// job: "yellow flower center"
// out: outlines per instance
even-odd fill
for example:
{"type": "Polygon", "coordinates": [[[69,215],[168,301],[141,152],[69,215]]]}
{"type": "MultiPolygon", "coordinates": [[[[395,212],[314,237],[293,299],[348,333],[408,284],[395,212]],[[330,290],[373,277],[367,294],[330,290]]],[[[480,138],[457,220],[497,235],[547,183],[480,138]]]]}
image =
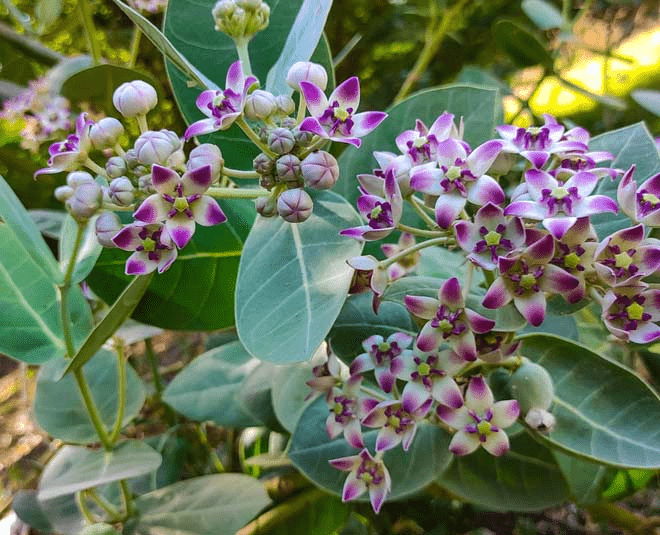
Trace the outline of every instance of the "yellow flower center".
{"type": "Polygon", "coordinates": [[[373,477],[370,473],[365,471],[361,474],[360,475],[360,479],[367,485],[368,485],[373,482],[373,477]]]}
{"type": "Polygon", "coordinates": [[[520,282],[520,286],[521,286],[525,289],[531,289],[536,283],[536,277],[532,274],[527,273],[529,274],[526,274],[522,275],[520,282]]]}
{"type": "Polygon", "coordinates": [[[445,176],[445,177],[451,181],[453,181],[461,176],[461,168],[457,166],[452,166],[446,171],[445,176]]]}
{"type": "Polygon", "coordinates": [[[400,425],[400,419],[396,416],[393,415],[389,417],[387,424],[391,427],[397,429],[400,425]]]}
{"type": "Polygon", "coordinates": [[[580,264],[580,260],[578,256],[575,252],[573,252],[565,257],[564,260],[564,265],[569,268],[574,269],[580,264]]]}
{"type": "Polygon", "coordinates": [[[479,434],[483,435],[487,435],[491,434],[492,431],[490,422],[484,421],[482,421],[477,424],[477,430],[479,434]]]}
{"type": "Polygon", "coordinates": [[[342,122],[347,120],[350,116],[350,114],[345,108],[341,107],[338,107],[334,109],[334,117],[342,122]]]}
{"type": "Polygon", "coordinates": [[[499,233],[495,231],[490,231],[484,236],[487,246],[496,246],[500,244],[500,242],[502,235],[499,233]]]}
{"type": "Polygon", "coordinates": [[[145,252],[150,252],[155,250],[156,242],[152,239],[148,237],[143,240],[142,244],[145,252]]]}
{"type": "Polygon", "coordinates": [[[213,99],[212,103],[213,107],[221,107],[225,98],[225,97],[222,91],[219,91],[218,93],[213,99]]]}
{"type": "Polygon", "coordinates": [[[173,206],[178,212],[182,212],[189,208],[188,200],[184,197],[177,197],[174,202],[173,206]]]}
{"type": "Polygon", "coordinates": [[[438,329],[444,332],[448,332],[452,331],[453,327],[452,323],[446,319],[442,319],[438,324],[438,329]]]}
{"type": "Polygon", "coordinates": [[[659,202],[660,204],[660,199],[655,195],[651,193],[644,193],[642,196],[642,200],[647,203],[649,203],[653,206],[656,206],[659,202]]]}
{"type": "Polygon", "coordinates": [[[342,404],[340,403],[335,403],[333,407],[333,412],[336,414],[340,414],[343,412],[344,408],[342,404]]]}
{"type": "Polygon", "coordinates": [[[424,146],[428,141],[427,137],[423,136],[420,136],[413,141],[413,147],[418,148],[420,148],[424,146]]]}
{"type": "Polygon", "coordinates": [[[380,205],[375,207],[374,207],[370,213],[371,220],[372,219],[377,219],[381,214],[383,210],[381,206],[380,205]]]}
{"type": "Polygon", "coordinates": [[[639,303],[633,303],[625,308],[626,312],[630,320],[643,320],[643,315],[644,309],[639,303]]]}
{"type": "Polygon", "coordinates": [[[417,366],[417,371],[421,376],[425,376],[429,375],[431,368],[427,363],[422,363],[417,366]]]}
{"type": "Polygon", "coordinates": [[[552,196],[556,199],[560,200],[565,198],[565,197],[569,195],[569,193],[567,189],[563,187],[556,187],[558,188],[554,188],[552,192],[552,196]]]}
{"type": "Polygon", "coordinates": [[[385,352],[389,350],[390,348],[390,344],[387,342],[383,342],[378,345],[378,350],[381,352],[385,352]]]}
{"type": "Polygon", "coordinates": [[[626,252],[621,252],[623,253],[616,254],[614,258],[615,258],[615,264],[617,268],[621,268],[626,269],[633,263],[632,257],[626,252]]]}

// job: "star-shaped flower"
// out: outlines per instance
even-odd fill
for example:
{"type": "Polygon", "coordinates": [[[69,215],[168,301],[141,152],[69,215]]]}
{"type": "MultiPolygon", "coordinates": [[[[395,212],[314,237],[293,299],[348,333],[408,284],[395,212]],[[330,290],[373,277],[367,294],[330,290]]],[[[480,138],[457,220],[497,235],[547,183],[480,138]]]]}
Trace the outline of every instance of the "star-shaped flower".
{"type": "Polygon", "coordinates": [[[420,420],[424,419],[431,407],[433,400],[429,398],[416,408],[408,410],[404,408],[402,400],[387,400],[376,405],[362,421],[363,426],[374,428],[380,428],[376,440],[376,452],[389,450],[400,444],[405,452],[409,449],[417,430],[417,424],[420,420]]]}
{"type": "Polygon", "coordinates": [[[643,282],[628,286],[616,286],[606,293],[601,302],[603,321],[608,330],[618,338],[640,344],[646,344],[660,339],[660,328],[657,323],[660,319],[660,290],[650,289],[643,282]]]}
{"type": "Polygon", "coordinates": [[[373,335],[363,341],[362,346],[366,352],[357,356],[350,365],[350,373],[352,377],[373,369],[379,386],[387,393],[391,392],[397,376],[403,368],[403,356],[411,351],[407,349],[413,341],[413,337],[403,332],[397,332],[390,335],[386,341],[381,335],[373,335]]]}
{"type": "Polygon", "coordinates": [[[172,241],[167,230],[162,224],[134,224],[126,226],[112,238],[112,242],[118,247],[124,250],[135,251],[127,260],[125,269],[126,275],[144,275],[158,269],[159,274],[166,271],[177,257],[177,250],[172,241]]]}
{"type": "Polygon", "coordinates": [[[78,117],[75,124],[75,133],[70,135],[63,141],[50,144],[49,151],[48,167],[40,169],[34,173],[34,177],[44,174],[51,174],[66,171],[72,171],[78,168],[80,164],[84,163],[88,157],[88,153],[92,148],[92,142],[89,136],[91,128],[94,123],[86,118],[87,113],[81,113],[78,117]]]}

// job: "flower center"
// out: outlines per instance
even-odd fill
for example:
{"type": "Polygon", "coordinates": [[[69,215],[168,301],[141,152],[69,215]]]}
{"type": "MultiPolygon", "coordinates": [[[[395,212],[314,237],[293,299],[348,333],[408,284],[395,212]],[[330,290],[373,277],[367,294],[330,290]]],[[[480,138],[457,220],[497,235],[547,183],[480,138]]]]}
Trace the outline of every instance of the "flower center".
{"type": "Polygon", "coordinates": [[[417,148],[418,149],[422,147],[428,142],[428,138],[424,136],[420,136],[413,141],[413,147],[417,148]]]}
{"type": "Polygon", "coordinates": [[[639,321],[643,319],[644,309],[640,304],[634,302],[625,308],[625,309],[629,319],[632,320],[637,320],[639,321]]]}
{"type": "Polygon", "coordinates": [[[422,363],[418,365],[417,370],[418,374],[422,376],[427,376],[430,374],[431,368],[429,364],[427,363],[422,363]]]}
{"type": "Polygon", "coordinates": [[[387,425],[395,429],[399,427],[401,423],[400,418],[395,415],[391,415],[388,420],[387,425]]]}
{"type": "Polygon", "coordinates": [[[614,256],[615,260],[615,265],[617,268],[626,269],[633,263],[632,257],[626,252],[622,252],[614,256]]]}
{"type": "Polygon", "coordinates": [[[643,202],[651,204],[651,206],[655,206],[660,203],[660,199],[655,195],[651,193],[644,193],[642,196],[642,200],[643,202]]]}
{"type": "Polygon", "coordinates": [[[556,199],[561,200],[565,198],[565,197],[569,195],[569,191],[566,188],[562,187],[557,187],[552,190],[552,196],[556,199]]]}
{"type": "Polygon", "coordinates": [[[371,484],[372,483],[374,479],[373,475],[369,472],[363,472],[359,477],[367,486],[371,484]]]}
{"type": "Polygon", "coordinates": [[[378,350],[381,352],[387,352],[390,348],[390,344],[387,342],[382,342],[382,343],[378,345],[378,350]]]}
{"type": "Polygon", "coordinates": [[[500,244],[500,239],[501,241],[502,235],[501,234],[495,231],[489,231],[484,237],[487,246],[496,246],[500,244]]]}
{"type": "Polygon", "coordinates": [[[334,109],[334,117],[340,121],[344,122],[345,121],[350,117],[350,113],[344,108],[342,107],[338,107],[334,109]]]}
{"type": "Polygon", "coordinates": [[[481,435],[489,436],[492,432],[492,427],[491,423],[485,420],[481,420],[476,426],[477,430],[477,432],[481,435]]]}
{"type": "Polygon", "coordinates": [[[447,319],[442,319],[442,320],[438,322],[438,329],[444,332],[451,332],[453,328],[453,326],[451,322],[447,319]]]}
{"type": "Polygon", "coordinates": [[[212,102],[213,107],[219,108],[222,107],[225,99],[225,95],[222,91],[218,91],[212,102]]]}
{"type": "Polygon", "coordinates": [[[461,177],[461,168],[457,166],[450,166],[445,173],[445,176],[448,180],[453,181],[461,177]]]}
{"type": "Polygon", "coordinates": [[[149,252],[154,251],[156,248],[156,243],[152,238],[148,237],[144,239],[142,243],[144,251],[149,252]]]}
{"type": "Polygon", "coordinates": [[[528,290],[533,288],[536,284],[537,283],[536,278],[533,273],[528,273],[523,275],[522,274],[520,281],[520,286],[525,289],[528,290]]]}
{"type": "Polygon", "coordinates": [[[564,265],[569,268],[571,269],[575,269],[579,264],[580,266],[580,259],[578,255],[574,252],[573,252],[568,255],[564,257],[564,265]]]}
{"type": "Polygon", "coordinates": [[[174,209],[178,211],[178,212],[182,212],[188,209],[189,205],[188,200],[184,197],[177,197],[174,202],[173,205],[174,209]]]}

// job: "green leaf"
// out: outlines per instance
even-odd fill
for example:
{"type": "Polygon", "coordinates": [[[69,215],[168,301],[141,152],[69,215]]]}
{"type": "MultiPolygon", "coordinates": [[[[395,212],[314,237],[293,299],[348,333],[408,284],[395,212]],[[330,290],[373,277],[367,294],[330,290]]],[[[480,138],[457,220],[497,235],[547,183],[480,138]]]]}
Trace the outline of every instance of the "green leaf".
{"type": "Polygon", "coordinates": [[[134,310],[147,288],[154,273],[146,275],[136,276],[112,305],[103,318],[94,328],[72,358],[63,374],[67,374],[80,368],[93,357],[107,340],[116,333],[118,329],[134,310]]]}
{"type": "Polygon", "coordinates": [[[390,302],[383,302],[378,309],[378,314],[373,313],[371,292],[350,296],[345,302],[329,334],[329,343],[335,353],[346,362],[350,362],[358,355],[364,352],[362,341],[372,335],[377,334],[385,338],[396,332],[402,331],[414,336],[418,333],[418,329],[405,307],[398,303],[390,302]]]}
{"type": "Polygon", "coordinates": [[[235,427],[245,427],[259,425],[260,422],[248,414],[238,402],[237,395],[245,378],[259,365],[259,361],[250,356],[240,343],[236,341],[208,351],[197,357],[173,379],[163,393],[163,400],[179,413],[193,420],[203,422],[209,420],[220,426],[235,427]]]}
{"type": "MultiPolygon", "coordinates": [[[[328,460],[358,454],[341,436],[331,441],[325,430],[325,423],[329,413],[325,399],[321,396],[303,412],[289,445],[288,454],[294,465],[317,486],[339,496],[348,473],[329,466],[328,460]]],[[[416,436],[408,452],[403,452],[398,448],[385,452],[384,461],[390,473],[392,481],[392,492],[388,499],[398,499],[423,489],[444,471],[451,459],[448,447],[451,436],[445,431],[434,425],[421,424],[418,429],[416,436]]],[[[367,446],[373,453],[377,431],[371,430],[362,433],[367,446]]]]}
{"type": "Polygon", "coordinates": [[[292,516],[283,519],[267,531],[267,535],[328,535],[337,534],[339,529],[343,527],[349,518],[352,508],[349,504],[344,504],[337,497],[324,495],[317,499],[313,499],[313,493],[319,493],[319,491],[308,492],[304,494],[296,496],[293,500],[310,498],[304,508],[292,516]]]}
{"type": "Polygon", "coordinates": [[[493,35],[497,43],[518,67],[524,68],[532,66],[541,65],[549,70],[553,70],[554,62],[552,57],[541,40],[531,30],[515,21],[508,19],[501,19],[496,22],[493,27],[493,35]]]}
{"type": "Polygon", "coordinates": [[[289,31],[286,41],[276,62],[270,69],[266,78],[265,89],[276,95],[289,95],[294,91],[287,85],[286,78],[290,67],[295,63],[301,61],[308,61],[310,57],[309,50],[315,50],[321,38],[327,17],[333,0],[304,0],[289,31]]]}
{"type": "MultiPolygon", "coordinates": [[[[234,43],[228,36],[215,30],[211,12],[217,0],[171,0],[168,5],[164,23],[164,33],[174,46],[219,87],[224,88],[228,67],[238,59],[234,43]]],[[[292,27],[303,5],[304,0],[267,0],[271,9],[268,27],[254,36],[249,45],[252,72],[264,85],[270,70],[280,58],[292,27]]],[[[239,128],[235,126],[228,130],[215,133],[203,138],[219,146],[228,167],[240,169],[252,169],[252,161],[259,151],[243,134],[239,128]]],[[[186,77],[168,63],[167,69],[175,99],[186,122],[191,123],[204,117],[195,104],[200,90],[188,87],[186,77]]],[[[321,39],[315,52],[314,46],[298,46],[296,54],[301,54],[297,60],[313,58],[327,69],[330,83],[333,79],[332,57],[326,39],[321,39]]],[[[308,0],[309,5],[324,6],[328,0],[321,2],[308,0]]],[[[286,85],[286,95],[290,91],[286,85]]]]}
{"type": "Polygon", "coordinates": [[[156,470],[161,463],[161,455],[141,441],[126,441],[119,444],[111,451],[100,449],[93,450],[78,446],[65,445],[58,451],[45,468],[41,475],[38,492],[38,500],[46,500],[74,493],[82,490],[99,486],[107,483],[139,476],[156,470]]]}
{"type": "Polygon", "coordinates": [[[38,0],[37,4],[36,4],[34,13],[42,29],[47,28],[58,19],[62,11],[62,0],[38,0]]]}
{"type": "Polygon", "coordinates": [[[67,216],[67,212],[59,210],[41,209],[30,209],[28,212],[32,220],[43,236],[56,240],[60,239],[62,227],[67,216]]]}
{"type": "MultiPolygon", "coordinates": [[[[425,248],[420,251],[421,256],[419,265],[416,270],[417,274],[421,276],[425,276],[434,277],[445,280],[457,276],[462,285],[467,279],[471,267],[470,263],[466,260],[465,255],[455,251],[451,251],[443,246],[425,248]]],[[[472,269],[472,288],[479,286],[485,280],[480,269],[472,269]]]]}
{"type": "Polygon", "coordinates": [[[234,533],[271,503],[261,483],[254,478],[241,474],[218,474],[198,477],[179,482],[141,496],[134,501],[139,514],[137,532],[185,535],[213,535],[234,533]]]}
{"type": "Polygon", "coordinates": [[[280,374],[287,371],[292,366],[277,366],[269,362],[261,362],[245,378],[237,392],[237,400],[243,410],[262,425],[269,429],[281,432],[285,432],[276,416],[273,404],[272,388],[274,383],[280,378],[280,374]]]}
{"type": "Polygon", "coordinates": [[[538,333],[552,334],[577,341],[579,341],[579,335],[580,335],[575,317],[571,315],[553,315],[548,313],[545,319],[541,325],[537,327],[529,325],[525,326],[520,332],[521,334],[538,333]]]}
{"type": "Polygon", "coordinates": [[[214,84],[211,82],[192,65],[178,49],[174,47],[164,34],[157,29],[152,23],[138,12],[128,5],[120,0],[113,0],[116,5],[121,9],[152,43],[157,49],[183,73],[191,80],[195,82],[201,87],[207,88],[214,87],[214,84]]]}
{"type": "MultiPolygon", "coordinates": [[[[41,367],[37,375],[36,393],[34,403],[34,415],[38,424],[52,436],[67,442],[83,444],[97,441],[98,437],[89,419],[88,413],[83,403],[73,376],[68,374],[58,381],[70,360],[61,358],[51,360],[41,367]]],[[[116,418],[118,395],[118,374],[116,358],[112,352],[102,349],[82,368],[102,420],[107,428],[111,428],[116,418]]],[[[126,403],[123,424],[128,424],[139,412],[146,397],[144,385],[131,366],[127,366],[126,403]]]]}
{"type": "Polygon", "coordinates": [[[74,494],[70,494],[47,500],[37,500],[44,514],[48,519],[56,533],[70,534],[75,535],[79,534],[86,524],[86,522],[78,507],[74,494]]]}
{"type": "MultiPolygon", "coordinates": [[[[660,157],[654,139],[643,122],[622,128],[597,136],[590,141],[590,149],[594,151],[608,151],[613,154],[615,158],[611,163],[611,167],[626,170],[633,164],[637,165],[634,177],[638,184],[660,171],[660,157]]],[[[634,224],[622,211],[615,215],[611,214],[600,214],[593,217],[592,221],[601,240],[608,235],[616,231],[634,224]]],[[[602,194],[616,200],[616,192],[619,181],[604,179],[599,182],[594,194],[602,194]]]]}
{"type": "Polygon", "coordinates": [[[546,368],[554,381],[555,397],[551,411],[557,420],[555,429],[547,435],[537,434],[538,439],[546,444],[587,460],[622,468],[660,468],[660,398],[637,376],[621,365],[595,353],[585,347],[564,339],[548,335],[530,335],[522,337],[521,354],[546,368]]]}
{"type": "Polygon", "coordinates": [[[314,193],[314,212],[308,220],[299,224],[291,224],[280,218],[258,218],[246,242],[240,264],[236,289],[236,323],[239,336],[247,350],[255,357],[264,360],[282,363],[308,360],[326,336],[340,311],[353,275],[353,270],[346,264],[346,260],[361,253],[361,244],[338,234],[340,230],[362,224],[360,217],[344,199],[329,191],[314,193]]]}
{"type": "Polygon", "coordinates": [[[630,95],[635,102],[648,111],[657,116],[660,116],[660,91],[645,89],[635,89],[630,95]]]}
{"type": "Polygon", "coordinates": [[[11,233],[14,239],[21,244],[24,251],[33,261],[34,265],[44,273],[50,281],[54,283],[62,280],[57,264],[51,252],[29,214],[6,181],[0,175],[0,220],[7,224],[4,232],[11,233]]]}
{"type": "MultiPolygon", "coordinates": [[[[44,269],[44,264],[39,264],[29,250],[31,243],[15,233],[9,224],[0,223],[0,307],[2,311],[2,318],[0,322],[0,352],[18,360],[32,364],[40,364],[52,358],[65,355],[65,347],[61,328],[58,298],[54,280],[48,272],[51,268],[44,269]]],[[[86,335],[91,328],[92,320],[89,308],[78,288],[74,286],[69,293],[69,307],[74,338],[77,342],[86,335]]],[[[35,231],[38,239],[42,239],[26,214],[30,224],[35,231]]],[[[58,269],[51,255],[50,263],[58,269]]]]}
{"type": "Polygon", "coordinates": [[[603,493],[603,498],[608,499],[620,499],[623,497],[631,495],[648,484],[651,479],[656,475],[656,471],[648,470],[632,469],[630,470],[621,470],[617,472],[611,483],[603,493]]]}
{"type": "MultiPolygon", "coordinates": [[[[272,383],[271,392],[273,410],[278,421],[289,433],[293,432],[305,408],[312,402],[307,398],[311,391],[306,382],[313,378],[312,367],[310,363],[304,362],[284,367],[272,383]]],[[[319,349],[325,352],[325,343],[319,349]]]]}
{"type": "Polygon", "coordinates": [[[540,30],[548,30],[562,27],[565,22],[560,11],[552,4],[544,0],[523,0],[521,7],[525,13],[540,30]]]}
{"type": "MultiPolygon", "coordinates": [[[[95,223],[96,217],[87,222],[78,251],[76,260],[76,264],[73,270],[71,281],[75,284],[81,282],[89,273],[93,268],[103,248],[96,237],[95,228],[95,223]]],[[[66,215],[63,221],[59,242],[59,259],[60,271],[64,275],[69,265],[75,246],[75,240],[78,228],[78,224],[70,215],[66,215]]]]}
{"type": "Polygon", "coordinates": [[[73,102],[88,102],[107,115],[117,117],[122,117],[114,106],[112,100],[113,93],[118,86],[125,82],[136,80],[142,80],[148,83],[162,93],[159,82],[149,75],[141,73],[133,69],[110,64],[104,64],[90,67],[77,72],[68,78],[62,85],[61,94],[73,102]]]}
{"type": "Polygon", "coordinates": [[[491,87],[495,89],[499,89],[503,95],[508,95],[512,94],[511,88],[506,83],[495,76],[488,70],[475,65],[465,65],[459,73],[456,79],[456,83],[491,87]]]}
{"type": "Polygon", "coordinates": [[[471,455],[464,457],[453,457],[448,469],[435,481],[441,486],[469,502],[497,511],[513,511],[518,512],[533,511],[565,502],[569,497],[569,491],[560,471],[549,450],[536,442],[523,432],[510,437],[511,450],[503,457],[494,457],[481,448],[471,455]]]}
{"type": "Polygon", "coordinates": [[[421,119],[429,128],[437,117],[446,111],[454,114],[456,123],[463,116],[465,128],[465,140],[474,148],[478,145],[492,138],[495,132],[495,127],[503,122],[503,116],[500,93],[497,89],[460,84],[455,84],[419,92],[387,110],[388,116],[375,131],[365,137],[359,150],[351,146],[347,147],[339,158],[340,176],[334,189],[353,204],[359,196],[357,186],[356,175],[363,173],[371,173],[377,164],[372,155],[372,151],[388,151],[399,153],[394,140],[403,130],[415,128],[415,119],[421,119]]]}
{"type": "MultiPolygon", "coordinates": [[[[183,330],[212,330],[225,328],[234,325],[233,301],[235,282],[242,248],[256,213],[253,201],[235,199],[230,201],[220,200],[220,204],[228,219],[222,225],[211,227],[198,226],[190,243],[179,254],[177,259],[169,270],[154,277],[145,295],[134,311],[133,318],[143,323],[168,329],[183,330]]],[[[113,302],[133,278],[124,274],[127,252],[116,249],[104,249],[95,268],[86,279],[93,291],[107,302],[113,302]]]]}
{"type": "Polygon", "coordinates": [[[36,490],[19,490],[14,496],[12,502],[12,509],[18,518],[27,525],[41,532],[49,533],[53,531],[52,526],[48,518],[44,512],[38,499],[36,490]]]}
{"type": "Polygon", "coordinates": [[[571,499],[581,505],[589,505],[598,503],[603,500],[603,493],[610,484],[617,471],[610,467],[580,459],[557,450],[554,450],[553,454],[558,464],[569,487],[571,495],[571,499]]]}

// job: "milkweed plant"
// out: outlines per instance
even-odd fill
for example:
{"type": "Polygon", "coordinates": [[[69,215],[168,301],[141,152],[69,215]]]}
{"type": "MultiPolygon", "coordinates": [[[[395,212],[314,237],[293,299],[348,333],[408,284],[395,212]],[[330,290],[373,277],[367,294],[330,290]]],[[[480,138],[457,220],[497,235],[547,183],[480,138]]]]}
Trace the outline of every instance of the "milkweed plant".
{"type": "Polygon", "coordinates": [[[647,351],[660,337],[660,173],[660,157],[643,124],[592,137],[587,130],[546,115],[534,127],[502,124],[498,89],[470,85],[454,85],[420,92],[384,111],[362,109],[358,76],[335,82],[331,61],[321,36],[329,5],[290,12],[259,0],[222,0],[201,11],[216,35],[218,60],[211,69],[193,50],[197,28],[177,22],[177,0],[171,0],[164,34],[132,7],[116,3],[167,57],[172,91],[189,126],[182,132],[154,128],[149,119],[163,91],[143,78],[121,82],[112,92],[113,113],[94,119],[87,111],[58,125],[71,131],[50,145],[47,166],[35,172],[36,188],[44,174],[65,177],[53,193],[66,211],[57,263],[29,216],[5,182],[0,203],[0,275],[3,309],[0,351],[24,362],[40,365],[33,416],[42,428],[65,444],[46,465],[29,507],[14,507],[23,515],[40,508],[54,530],[69,533],[247,533],[261,511],[281,508],[253,475],[222,473],[162,482],[163,468],[172,463],[165,433],[157,444],[133,432],[147,393],[143,381],[126,362],[123,323],[132,314],[143,322],[174,329],[211,330],[235,326],[238,338],[198,356],[158,393],[178,418],[236,428],[270,427],[286,442],[276,457],[324,492],[348,502],[368,501],[374,511],[432,486],[452,497],[502,510],[527,511],[567,502],[598,503],[612,478],[629,470],[660,468],[660,397],[629,365],[632,352],[647,351]],[[103,314],[93,315],[86,300],[93,291],[110,305],[103,314]],[[281,47],[275,56],[264,45],[281,47]]]}

